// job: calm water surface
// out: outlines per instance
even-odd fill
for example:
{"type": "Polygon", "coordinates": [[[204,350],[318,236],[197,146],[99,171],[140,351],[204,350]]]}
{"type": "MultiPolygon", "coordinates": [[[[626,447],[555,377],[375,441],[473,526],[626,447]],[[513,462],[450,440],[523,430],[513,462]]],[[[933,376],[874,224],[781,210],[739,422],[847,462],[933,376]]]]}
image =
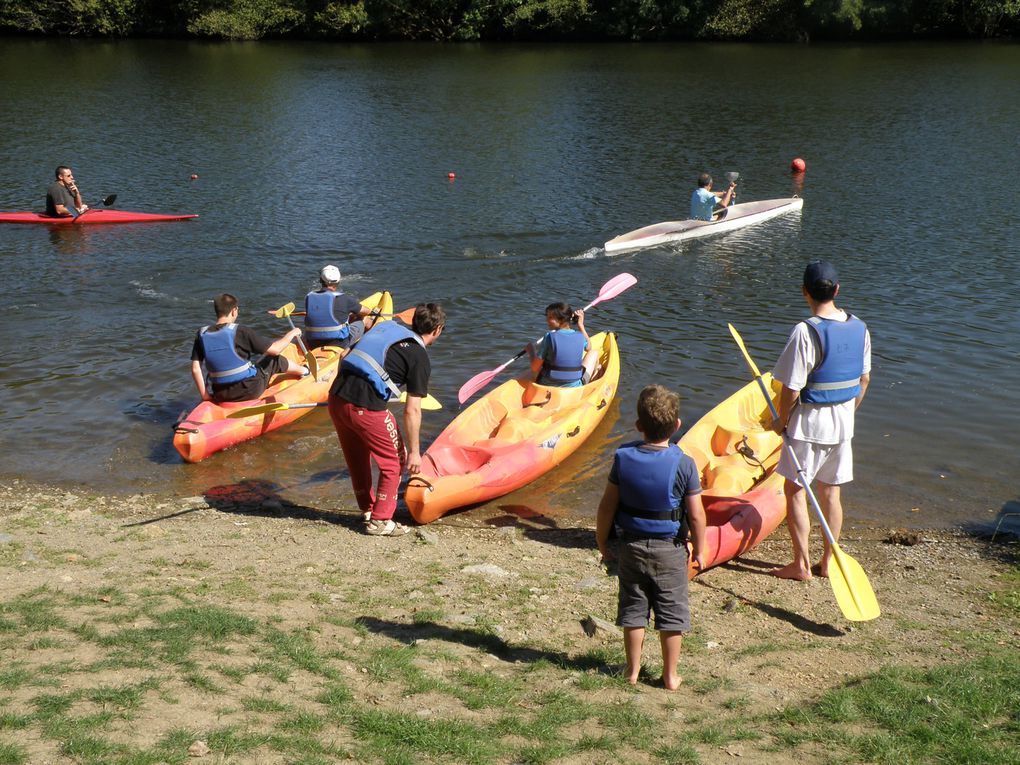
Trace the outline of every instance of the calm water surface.
{"type": "Polygon", "coordinates": [[[88,202],[116,192],[120,209],[199,213],[195,222],[114,227],[0,226],[0,290],[6,319],[0,326],[0,474],[121,492],[168,490],[183,496],[254,484],[311,507],[353,508],[340,453],[325,412],[196,465],[183,465],[170,444],[172,422],[196,401],[187,360],[194,329],[212,319],[210,297],[227,289],[242,299],[242,320],[270,334],[286,329],[263,312],[304,295],[325,262],[338,263],[351,293],[391,289],[399,306],[437,299],[450,311],[448,330],[433,350],[434,392],[448,407],[425,418],[424,439],[431,440],[456,414],[456,390],[470,375],[498,365],[543,330],[542,306],[556,298],[585,304],[608,278],[626,269],[641,280],[630,292],[592,312],[589,327],[619,332],[623,363],[619,400],[596,435],[558,471],[482,511],[593,514],[615,443],[630,437],[636,393],[650,381],[679,389],[688,423],[745,382],[747,373],[725,325],[737,324],[762,368],[774,362],[793,323],[806,314],[798,283],[805,261],[826,256],[841,269],[842,303],[870,323],[875,347],[873,379],[854,441],[857,479],[846,494],[854,521],[923,526],[987,520],[1018,495],[1020,320],[1010,295],[1020,281],[1017,183],[1020,47],[1004,45],[892,45],[883,47],[636,45],[521,47],[398,45],[119,43],[0,40],[0,210],[40,209],[56,163],[71,163],[88,202]],[[601,243],[639,225],[683,216],[694,177],[701,171],[740,171],[743,200],[804,195],[803,213],[730,235],[623,256],[606,256],[601,243]],[[809,172],[797,183],[786,171],[794,156],[806,158],[809,172]]]}

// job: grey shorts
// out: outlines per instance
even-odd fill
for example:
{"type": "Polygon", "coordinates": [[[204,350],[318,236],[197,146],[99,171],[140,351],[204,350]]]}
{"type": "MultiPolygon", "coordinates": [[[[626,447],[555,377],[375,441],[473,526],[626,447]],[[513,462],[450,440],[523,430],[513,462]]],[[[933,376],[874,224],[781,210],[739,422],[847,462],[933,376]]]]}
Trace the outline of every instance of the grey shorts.
{"type": "Polygon", "coordinates": [[[625,534],[619,545],[619,594],[617,624],[623,627],[647,627],[651,611],[655,613],[655,629],[661,631],[690,632],[690,615],[688,601],[688,554],[686,545],[677,546],[672,539],[636,539],[625,534]]]}

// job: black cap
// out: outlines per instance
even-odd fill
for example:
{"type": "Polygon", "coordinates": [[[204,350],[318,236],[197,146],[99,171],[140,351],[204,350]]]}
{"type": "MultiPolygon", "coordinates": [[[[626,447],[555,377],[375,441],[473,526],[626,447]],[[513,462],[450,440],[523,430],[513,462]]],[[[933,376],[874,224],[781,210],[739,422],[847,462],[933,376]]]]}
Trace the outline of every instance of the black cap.
{"type": "Polygon", "coordinates": [[[811,261],[804,270],[803,283],[804,287],[809,289],[816,284],[820,282],[828,282],[833,285],[838,284],[838,274],[836,268],[831,264],[825,261],[811,261]]]}

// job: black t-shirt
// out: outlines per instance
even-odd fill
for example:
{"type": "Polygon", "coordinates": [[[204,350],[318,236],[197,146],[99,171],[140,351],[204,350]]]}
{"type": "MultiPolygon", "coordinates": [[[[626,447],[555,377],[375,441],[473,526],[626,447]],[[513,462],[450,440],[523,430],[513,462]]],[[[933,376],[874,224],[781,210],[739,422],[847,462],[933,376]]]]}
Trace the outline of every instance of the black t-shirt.
{"type": "Polygon", "coordinates": [[[47,207],[46,214],[53,217],[57,217],[60,215],[56,209],[56,205],[64,205],[69,211],[75,207],[75,198],[67,188],[58,180],[52,183],[47,191],[47,207]]]}
{"type": "MultiPolygon", "coordinates": [[[[424,397],[428,394],[428,385],[431,369],[427,350],[411,339],[392,345],[387,352],[384,365],[385,370],[395,385],[406,389],[408,395],[424,397]]],[[[387,402],[380,398],[370,382],[354,374],[344,373],[337,377],[330,391],[330,395],[340,397],[354,405],[374,411],[381,411],[387,408],[387,402]]]]}
{"type": "MultiPolygon", "coordinates": [[[[264,391],[266,382],[264,376],[259,374],[237,382],[224,385],[212,384],[212,389],[216,394],[215,399],[226,401],[247,400],[257,398],[264,391]]],[[[254,356],[264,354],[273,341],[242,325],[237,325],[235,337],[235,350],[242,359],[249,360],[254,356]]],[[[201,331],[196,334],[191,357],[192,361],[205,362],[205,352],[200,338],[201,331]]],[[[219,331],[227,324],[219,324],[209,329],[209,333],[219,331]]]]}

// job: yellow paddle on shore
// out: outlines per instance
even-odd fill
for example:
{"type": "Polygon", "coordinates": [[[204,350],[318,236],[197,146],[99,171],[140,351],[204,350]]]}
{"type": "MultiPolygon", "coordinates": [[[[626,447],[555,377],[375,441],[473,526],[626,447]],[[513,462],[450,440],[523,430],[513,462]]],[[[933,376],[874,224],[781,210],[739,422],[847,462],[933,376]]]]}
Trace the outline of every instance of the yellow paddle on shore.
{"type": "MultiPolygon", "coordinates": [[[[291,409],[297,409],[321,407],[327,406],[327,402],[301,402],[297,403],[273,402],[235,410],[227,414],[227,418],[235,419],[254,416],[291,409]]],[[[443,409],[441,402],[429,393],[426,397],[422,398],[421,405],[423,410],[434,411],[443,409]]],[[[398,400],[402,403],[406,403],[407,393],[403,392],[398,400]]]]}
{"type": "MultiPolygon", "coordinates": [[[[848,621],[866,621],[880,616],[880,608],[869,580],[859,563],[849,555],[842,551],[835,540],[814,493],[806,479],[803,469],[784,432],[783,439],[825,536],[831,548],[835,567],[830,565],[828,575],[837,603],[848,621]]],[[[779,415],[757,367],[750,356],[740,335],[732,324],[728,324],[729,330],[740,349],[751,371],[759,385],[774,418],[778,421],[779,415]]]]}
{"type": "MultiPolygon", "coordinates": [[[[299,348],[304,355],[306,365],[312,378],[317,380],[318,376],[318,363],[316,357],[307,348],[304,344],[299,334],[296,339],[299,348]]],[[[291,314],[293,314],[296,308],[295,303],[291,302],[269,313],[279,318],[286,318],[292,329],[296,328],[291,318],[291,314]]]]}

